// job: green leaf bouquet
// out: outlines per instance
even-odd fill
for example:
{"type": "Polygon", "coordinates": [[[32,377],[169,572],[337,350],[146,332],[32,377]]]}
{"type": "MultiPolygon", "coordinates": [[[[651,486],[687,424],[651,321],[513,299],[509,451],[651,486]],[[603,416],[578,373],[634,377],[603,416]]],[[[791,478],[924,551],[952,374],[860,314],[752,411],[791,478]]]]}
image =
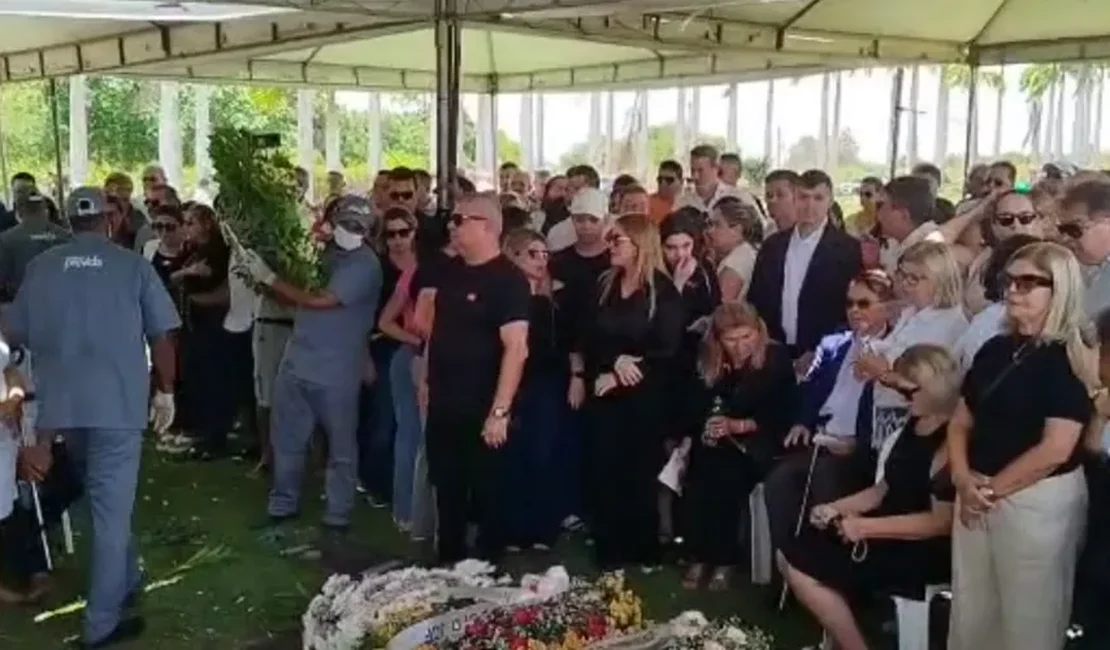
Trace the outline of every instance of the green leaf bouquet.
{"type": "Polygon", "coordinates": [[[245,247],[255,250],[280,277],[297,286],[307,289],[319,288],[323,280],[320,256],[312,236],[309,220],[304,216],[295,183],[294,168],[288,157],[277,148],[267,147],[256,134],[232,128],[217,128],[210,140],[210,155],[215,172],[214,179],[219,189],[216,208],[220,217],[234,232],[245,247]]]}

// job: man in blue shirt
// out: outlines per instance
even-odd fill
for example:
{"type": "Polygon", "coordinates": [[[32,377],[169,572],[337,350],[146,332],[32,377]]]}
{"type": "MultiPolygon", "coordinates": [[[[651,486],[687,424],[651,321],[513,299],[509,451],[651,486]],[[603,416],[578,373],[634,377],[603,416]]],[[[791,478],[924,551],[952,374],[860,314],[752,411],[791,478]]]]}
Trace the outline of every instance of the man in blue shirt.
{"type": "Polygon", "coordinates": [[[269,287],[276,297],[297,307],[292,337],[289,341],[272,390],[271,441],[274,455],[273,481],[267,512],[274,523],[296,516],[308,444],[315,426],[320,425],[328,436],[328,461],[326,479],[327,505],[323,523],[330,530],[343,532],[348,528],[356,491],[358,403],[363,370],[369,362],[368,339],[375,322],[383,272],[377,255],[366,243],[373,233],[372,205],[365,198],[349,195],[337,199],[332,211],[333,238],[324,252],[328,276],[327,286],[321,291],[307,291],[278,278],[254,251],[245,251],[239,263],[254,280],[269,287]]]}
{"type": "MultiPolygon", "coordinates": [[[[29,348],[36,385],[39,429],[63,436],[85,485],[92,521],[92,565],[81,647],[102,648],[139,636],[146,627],[142,617],[123,618],[124,609],[139,594],[142,579],[131,533],[131,521],[138,482],[142,437],[149,418],[156,430],[164,431],[173,420],[174,351],[168,336],[180,323],[174,304],[152,266],[139,255],[116,246],[108,240],[103,194],[97,188],[76,188],[67,201],[67,213],[75,235],[72,241],[46,250],[31,261],[4,325],[8,342],[29,348]],[[149,343],[158,391],[151,401],[145,342],[149,343]]],[[[36,463],[44,475],[50,463],[36,463]]]]}

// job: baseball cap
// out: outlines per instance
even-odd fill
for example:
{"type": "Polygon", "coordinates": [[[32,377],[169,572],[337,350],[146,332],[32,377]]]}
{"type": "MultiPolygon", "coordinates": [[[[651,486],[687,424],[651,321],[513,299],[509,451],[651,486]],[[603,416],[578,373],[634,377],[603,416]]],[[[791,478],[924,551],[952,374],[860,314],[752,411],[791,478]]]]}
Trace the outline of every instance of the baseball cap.
{"type": "Polygon", "coordinates": [[[369,200],[357,195],[345,195],[335,200],[335,204],[332,208],[332,222],[337,225],[345,224],[358,226],[363,230],[370,230],[374,217],[373,207],[369,200]]]}
{"type": "Polygon", "coordinates": [[[571,202],[569,213],[572,215],[587,215],[595,217],[599,219],[604,219],[608,216],[609,206],[608,198],[601,190],[594,188],[583,188],[576,193],[571,202]]]}
{"type": "Polygon", "coordinates": [[[66,216],[71,219],[77,219],[101,216],[104,212],[105,206],[105,198],[101,190],[97,187],[83,186],[73,190],[68,197],[66,203],[66,216]]]}

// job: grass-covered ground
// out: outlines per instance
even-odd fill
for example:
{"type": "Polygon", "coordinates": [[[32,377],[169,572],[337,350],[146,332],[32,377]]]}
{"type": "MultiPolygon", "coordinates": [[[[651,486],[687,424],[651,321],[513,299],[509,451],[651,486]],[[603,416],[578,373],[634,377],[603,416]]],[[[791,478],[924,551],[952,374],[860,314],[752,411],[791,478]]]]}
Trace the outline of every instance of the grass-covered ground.
{"type": "MultiPolygon", "coordinates": [[[[427,552],[396,534],[387,512],[361,504],[351,536],[352,544],[339,557],[287,552],[317,542],[318,477],[305,496],[306,517],[279,539],[258,530],[264,511],[266,479],[248,476],[246,466],[229,460],[205,465],[164,460],[151,449],[145,454],[135,527],[150,582],[166,584],[149,591],[141,607],[149,625],[146,636],[125,648],[160,650],[236,650],[242,648],[300,648],[298,633],[302,611],[330,571],[325,566],[365,564],[394,555],[419,559],[427,552]]],[[[737,614],[773,632],[780,648],[797,648],[816,639],[813,625],[796,610],[781,614],[774,610],[777,591],[749,586],[740,574],[732,591],[720,594],[691,594],[680,589],[678,568],[671,568],[651,576],[631,575],[634,585],[645,599],[650,617],[661,619],[694,607],[712,615],[737,614]]],[[[80,612],[61,613],[36,624],[34,617],[44,611],[54,612],[80,600],[85,578],[85,545],[79,536],[77,556],[61,558],[54,595],[43,607],[32,609],[0,609],[0,649],[49,650],[60,647],[79,630],[80,612]]],[[[515,572],[563,562],[573,574],[591,572],[585,545],[579,540],[567,539],[550,558],[516,557],[507,566],[515,572]]]]}

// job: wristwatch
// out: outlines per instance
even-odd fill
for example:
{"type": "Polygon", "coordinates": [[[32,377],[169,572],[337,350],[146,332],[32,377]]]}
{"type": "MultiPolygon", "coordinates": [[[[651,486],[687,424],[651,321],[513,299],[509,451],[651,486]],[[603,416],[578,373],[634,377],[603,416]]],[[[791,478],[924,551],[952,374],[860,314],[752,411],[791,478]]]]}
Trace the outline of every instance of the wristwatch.
{"type": "Polygon", "coordinates": [[[491,417],[497,419],[505,419],[509,417],[510,412],[508,408],[504,407],[495,407],[491,410],[490,415],[491,417]]]}

